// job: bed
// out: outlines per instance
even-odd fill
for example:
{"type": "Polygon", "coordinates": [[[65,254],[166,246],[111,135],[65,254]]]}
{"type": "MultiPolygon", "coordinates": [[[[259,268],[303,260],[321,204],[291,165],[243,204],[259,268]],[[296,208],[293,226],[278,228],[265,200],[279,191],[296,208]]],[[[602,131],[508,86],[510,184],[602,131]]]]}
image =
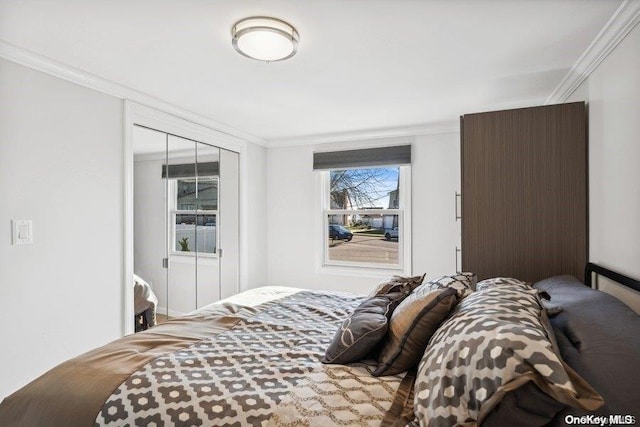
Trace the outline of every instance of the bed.
{"type": "Polygon", "coordinates": [[[558,345],[564,360],[603,396],[604,403],[602,407],[590,413],[572,408],[565,408],[559,412],[553,421],[555,425],[565,425],[564,421],[567,416],[575,416],[592,415],[605,417],[609,425],[624,424],[634,424],[640,421],[640,316],[616,298],[603,292],[590,288],[592,277],[604,276],[636,291],[640,291],[640,282],[600,266],[589,263],[586,268],[585,276],[588,286],[584,286],[571,276],[560,276],[541,281],[534,285],[537,289],[548,292],[551,296],[551,302],[562,309],[558,314],[550,318],[558,345]],[[610,415],[624,417],[615,422],[608,419],[610,415]]]}
{"type": "MultiPolygon", "coordinates": [[[[517,419],[520,425],[564,425],[566,417],[585,414],[639,416],[640,374],[636,361],[640,360],[640,322],[638,315],[612,297],[587,287],[568,276],[552,278],[534,285],[498,280],[475,292],[439,290],[438,304],[455,294],[455,307],[434,332],[418,365],[404,372],[371,375],[381,367],[373,357],[346,364],[326,363],[327,349],[335,343],[346,323],[372,295],[273,287],[250,290],[180,318],[125,337],[59,365],[0,402],[0,426],[238,425],[243,426],[420,425],[504,425],[517,419]],[[450,366],[468,380],[470,364],[461,362],[464,356],[471,360],[468,342],[451,336],[451,330],[459,330],[456,323],[478,315],[478,307],[490,306],[489,316],[496,317],[494,299],[517,289],[539,302],[538,292],[544,291],[561,311],[550,317],[553,343],[564,359],[585,382],[587,392],[578,391],[571,399],[594,410],[572,408],[540,392],[539,372],[512,390],[499,384],[492,396],[481,396],[473,381],[443,387],[438,403],[424,404],[425,395],[433,400],[437,387],[424,384],[451,382],[451,375],[438,377],[432,363],[450,366]],[[480,401],[484,398],[492,404],[466,408],[459,419],[460,402],[443,409],[443,400],[469,401],[468,396],[480,401]],[[442,352],[455,355],[456,363],[442,363],[442,352]],[[547,413],[541,415],[536,405],[543,405],[547,413]],[[620,328],[610,328],[614,324],[625,324],[620,328]]],[[[422,288],[413,286],[404,296],[406,302],[422,288]]],[[[543,308],[530,316],[547,319],[543,308]]],[[[482,390],[491,388],[481,380],[482,390]]],[[[528,322],[518,318],[519,325],[528,322]]]]}

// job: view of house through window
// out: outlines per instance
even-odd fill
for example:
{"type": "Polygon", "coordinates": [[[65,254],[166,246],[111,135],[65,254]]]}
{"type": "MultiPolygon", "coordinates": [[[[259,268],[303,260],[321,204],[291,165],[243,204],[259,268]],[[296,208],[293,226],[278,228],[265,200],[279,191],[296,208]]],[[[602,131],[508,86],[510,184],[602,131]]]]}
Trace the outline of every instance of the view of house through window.
{"type": "Polygon", "coordinates": [[[196,251],[201,254],[216,254],[217,233],[218,183],[217,178],[211,177],[199,177],[196,182],[196,178],[190,178],[171,180],[172,188],[175,195],[175,208],[172,212],[174,226],[173,230],[174,252],[187,253],[196,251]]]}
{"type": "Polygon", "coordinates": [[[394,166],[359,169],[331,170],[328,175],[329,182],[328,209],[326,213],[327,240],[326,263],[389,266],[398,266],[401,262],[400,248],[401,234],[400,218],[402,213],[400,209],[400,167],[394,166]]]}

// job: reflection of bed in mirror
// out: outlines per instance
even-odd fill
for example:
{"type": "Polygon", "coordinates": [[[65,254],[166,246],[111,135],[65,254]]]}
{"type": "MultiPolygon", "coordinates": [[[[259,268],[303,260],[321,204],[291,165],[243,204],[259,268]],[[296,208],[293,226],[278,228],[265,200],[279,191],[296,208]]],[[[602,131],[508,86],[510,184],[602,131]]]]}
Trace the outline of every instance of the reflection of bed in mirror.
{"type": "Polygon", "coordinates": [[[140,332],[156,325],[157,321],[156,313],[158,300],[150,285],[136,274],[133,278],[134,290],[134,324],[135,332],[140,332]]]}

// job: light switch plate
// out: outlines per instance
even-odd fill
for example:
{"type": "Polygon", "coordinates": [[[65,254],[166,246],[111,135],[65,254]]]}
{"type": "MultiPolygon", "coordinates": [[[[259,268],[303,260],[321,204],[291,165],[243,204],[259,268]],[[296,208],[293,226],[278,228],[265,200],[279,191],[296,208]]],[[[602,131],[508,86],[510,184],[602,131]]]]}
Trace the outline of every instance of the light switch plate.
{"type": "Polygon", "coordinates": [[[33,244],[32,222],[31,220],[12,220],[12,239],[13,245],[33,244]]]}

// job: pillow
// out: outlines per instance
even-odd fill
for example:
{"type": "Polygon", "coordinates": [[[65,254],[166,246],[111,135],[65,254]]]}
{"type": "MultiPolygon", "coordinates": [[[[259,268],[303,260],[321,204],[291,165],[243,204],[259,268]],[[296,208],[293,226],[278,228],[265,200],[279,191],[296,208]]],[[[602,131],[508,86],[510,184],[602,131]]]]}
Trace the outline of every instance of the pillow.
{"type": "MultiPolygon", "coordinates": [[[[603,404],[602,398],[582,379],[565,364],[556,352],[543,322],[547,318],[537,296],[537,291],[526,285],[508,286],[486,286],[479,284],[479,289],[463,300],[433,336],[420,362],[415,384],[414,409],[420,425],[438,426],[460,424],[479,425],[500,402],[502,406],[518,399],[503,399],[507,394],[529,383],[533,383],[547,396],[562,404],[594,411],[603,404]]],[[[533,407],[548,408],[548,413],[536,415],[547,421],[552,419],[559,407],[543,403],[533,407]]]]}
{"type": "MultiPolygon", "coordinates": [[[[498,278],[486,279],[478,283],[477,282],[476,290],[482,290],[493,287],[502,286],[517,286],[524,287],[525,289],[533,287],[530,283],[524,282],[517,279],[500,277],[498,278]]],[[[550,298],[549,294],[544,291],[538,291],[538,293],[542,306],[546,311],[547,316],[555,316],[563,310],[561,306],[556,305],[549,302],[550,298]]]]}
{"type": "Polygon", "coordinates": [[[320,361],[324,363],[345,364],[359,361],[365,358],[374,350],[387,332],[389,320],[393,311],[412,290],[413,281],[407,281],[403,278],[400,282],[396,282],[383,294],[371,297],[362,302],[354,311],[349,318],[345,319],[336,332],[332,341],[326,351],[324,358],[320,361]]]}
{"type": "Polygon", "coordinates": [[[335,334],[322,360],[323,363],[345,364],[361,360],[376,347],[378,343],[384,336],[388,328],[388,319],[387,315],[390,305],[390,300],[384,296],[377,296],[365,300],[361,305],[356,308],[349,318],[345,319],[335,334]]]}
{"type": "Polygon", "coordinates": [[[454,275],[448,275],[437,278],[424,283],[420,286],[429,290],[453,288],[457,291],[459,298],[464,298],[473,292],[476,288],[476,276],[472,273],[464,272],[462,273],[458,273],[454,275]]]}
{"type": "Polygon", "coordinates": [[[379,283],[374,290],[372,290],[368,297],[387,294],[393,290],[397,290],[401,288],[408,291],[409,294],[412,291],[424,281],[425,273],[421,276],[408,277],[400,276],[393,276],[386,279],[379,283]]]}
{"type": "Polygon", "coordinates": [[[371,373],[375,376],[394,375],[406,371],[417,365],[422,356],[430,338],[454,307],[459,299],[455,288],[429,290],[425,288],[419,288],[401,302],[391,316],[389,328],[384,340],[382,349],[379,355],[377,368],[371,373]]]}
{"type": "Polygon", "coordinates": [[[500,286],[518,286],[523,287],[526,289],[531,289],[530,284],[517,279],[511,278],[500,277],[496,278],[486,279],[477,283],[476,290],[481,290],[493,287],[500,286]]]}

